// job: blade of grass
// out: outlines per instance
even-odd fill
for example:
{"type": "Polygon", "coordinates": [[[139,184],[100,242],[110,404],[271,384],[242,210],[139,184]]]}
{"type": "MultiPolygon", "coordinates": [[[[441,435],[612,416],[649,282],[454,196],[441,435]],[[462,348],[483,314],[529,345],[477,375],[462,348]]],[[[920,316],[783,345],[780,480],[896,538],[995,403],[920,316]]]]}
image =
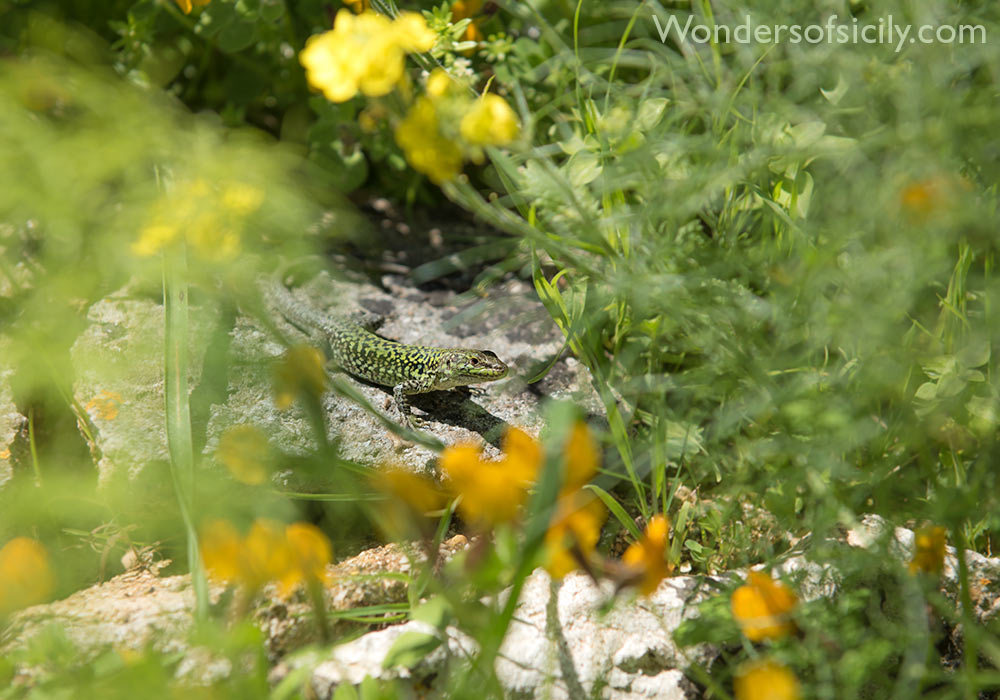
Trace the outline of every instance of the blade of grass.
{"type": "Polygon", "coordinates": [[[188,298],[186,252],[182,249],[163,255],[163,279],[165,314],[165,392],[166,428],[171,474],[186,534],[188,562],[195,596],[195,613],[198,618],[206,617],[209,602],[207,582],[200,558],[196,527],[194,521],[194,462],[188,386],[188,298]]]}

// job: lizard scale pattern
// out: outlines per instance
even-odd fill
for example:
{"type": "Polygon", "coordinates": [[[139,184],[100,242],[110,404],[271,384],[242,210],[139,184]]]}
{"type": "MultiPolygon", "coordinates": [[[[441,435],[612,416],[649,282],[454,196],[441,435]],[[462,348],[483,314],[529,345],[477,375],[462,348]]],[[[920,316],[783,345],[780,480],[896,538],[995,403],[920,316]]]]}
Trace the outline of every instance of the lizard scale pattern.
{"type": "Polygon", "coordinates": [[[329,357],[333,364],[353,375],[380,385],[392,387],[394,399],[405,424],[411,425],[410,408],[405,396],[498,380],[508,375],[508,367],[492,351],[457,348],[443,348],[403,344],[379,337],[362,326],[342,318],[324,315],[292,294],[281,281],[275,280],[267,287],[267,297],[276,310],[287,320],[311,337],[320,336],[329,349],[329,357]]]}

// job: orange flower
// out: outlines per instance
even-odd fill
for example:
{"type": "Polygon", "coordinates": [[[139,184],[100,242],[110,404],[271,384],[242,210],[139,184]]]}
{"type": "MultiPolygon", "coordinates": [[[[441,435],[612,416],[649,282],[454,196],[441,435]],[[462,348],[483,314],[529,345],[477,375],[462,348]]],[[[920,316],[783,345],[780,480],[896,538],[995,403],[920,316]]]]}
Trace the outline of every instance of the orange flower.
{"type": "Polygon", "coordinates": [[[781,583],[775,581],[767,574],[751,570],[748,584],[738,588],[732,593],[731,604],[732,612],[746,637],[753,642],[783,637],[794,630],[794,624],[789,618],[788,613],[795,607],[797,600],[795,593],[781,583]]]}
{"type": "Polygon", "coordinates": [[[322,582],[326,580],[326,566],[333,558],[329,541],[319,529],[309,523],[296,523],[283,528],[280,523],[265,519],[257,519],[245,537],[241,537],[231,524],[222,520],[211,521],[203,531],[200,540],[203,561],[210,577],[217,581],[228,583],[237,583],[252,592],[271,581],[277,581],[279,595],[287,596],[299,583],[322,582]]]}
{"type": "Polygon", "coordinates": [[[670,524],[669,519],[661,514],[653,516],[647,525],[643,538],[629,546],[622,557],[623,563],[637,574],[641,574],[639,589],[642,595],[647,596],[654,592],[662,580],[671,573],[672,567],[666,560],[666,548],[670,524]]]}
{"type": "Polygon", "coordinates": [[[218,519],[210,521],[203,529],[199,540],[202,560],[209,577],[218,582],[229,583],[237,581],[241,575],[240,558],[242,541],[239,533],[232,524],[225,520],[218,519]]]}
{"type": "Polygon", "coordinates": [[[428,514],[443,508],[447,501],[447,496],[430,480],[420,475],[398,468],[388,468],[377,473],[372,479],[373,487],[389,496],[385,505],[376,509],[374,514],[379,524],[390,537],[397,538],[423,537],[428,535],[429,523],[428,514]]]}
{"type": "Polygon", "coordinates": [[[504,437],[503,446],[504,456],[498,461],[483,460],[481,450],[474,445],[462,444],[446,448],[440,458],[440,467],[449,477],[451,490],[463,497],[458,507],[464,518],[481,526],[489,527],[513,520],[527,496],[527,489],[535,480],[542,463],[541,449],[536,440],[517,428],[510,428],[504,437]]]}
{"type": "Polygon", "coordinates": [[[452,21],[457,23],[459,21],[468,18],[473,18],[463,33],[462,39],[468,41],[482,41],[484,37],[479,27],[485,18],[482,17],[474,18],[482,10],[482,0],[458,0],[451,5],[452,21]]]}
{"type": "Polygon", "coordinates": [[[930,526],[919,529],[915,534],[915,549],[912,560],[909,564],[909,570],[912,575],[921,572],[932,574],[938,574],[942,570],[945,555],[947,534],[945,528],[940,526],[930,526]]]}
{"type": "Polygon", "coordinates": [[[794,675],[787,667],[772,661],[764,661],[745,665],[737,674],[734,684],[734,692],[735,700],[798,700],[801,696],[799,683],[794,675]]]}
{"type": "Polygon", "coordinates": [[[592,494],[578,490],[563,496],[558,501],[556,513],[545,536],[545,543],[548,559],[546,568],[553,577],[559,579],[580,566],[578,557],[582,556],[586,562],[593,552],[599,539],[600,530],[607,516],[604,505],[592,494]]]}
{"type": "Polygon", "coordinates": [[[176,3],[181,10],[186,14],[190,14],[194,7],[199,7],[207,5],[211,0],[175,0],[176,3]]]}
{"type": "Polygon", "coordinates": [[[285,528],[285,534],[289,555],[289,564],[285,570],[279,573],[278,579],[279,593],[286,597],[300,583],[326,582],[328,575],[325,567],[332,561],[332,548],[328,539],[316,526],[308,523],[292,523],[285,528]]]}
{"type": "Polygon", "coordinates": [[[55,583],[54,576],[49,556],[44,546],[36,540],[24,537],[18,537],[8,541],[0,551],[0,615],[5,615],[19,609],[43,602],[51,595],[55,583]]]}

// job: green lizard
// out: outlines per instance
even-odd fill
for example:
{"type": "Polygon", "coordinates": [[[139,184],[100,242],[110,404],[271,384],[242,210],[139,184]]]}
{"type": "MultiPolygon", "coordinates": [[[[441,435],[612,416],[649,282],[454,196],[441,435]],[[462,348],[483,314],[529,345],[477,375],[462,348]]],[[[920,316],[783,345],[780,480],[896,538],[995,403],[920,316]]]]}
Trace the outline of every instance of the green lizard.
{"type": "Polygon", "coordinates": [[[287,321],[312,337],[320,335],[329,348],[329,358],[333,364],[353,375],[380,385],[392,387],[395,403],[406,426],[412,427],[408,395],[448,389],[502,379],[508,374],[508,367],[493,351],[408,345],[382,338],[361,325],[343,318],[325,315],[293,295],[281,280],[273,279],[265,290],[268,301],[287,321]]]}

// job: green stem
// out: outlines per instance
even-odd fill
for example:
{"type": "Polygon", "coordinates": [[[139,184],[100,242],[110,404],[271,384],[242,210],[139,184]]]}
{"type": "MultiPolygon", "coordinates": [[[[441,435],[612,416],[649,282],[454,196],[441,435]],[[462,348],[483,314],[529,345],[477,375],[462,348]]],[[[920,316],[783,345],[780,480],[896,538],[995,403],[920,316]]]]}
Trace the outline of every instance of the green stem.
{"type": "Polygon", "coordinates": [[[167,441],[170,458],[171,473],[187,538],[187,552],[195,598],[195,615],[200,618],[206,617],[208,609],[208,588],[199,553],[197,533],[193,518],[194,474],[193,442],[191,429],[188,384],[188,304],[186,251],[181,248],[164,254],[165,350],[165,393],[167,441]]]}

